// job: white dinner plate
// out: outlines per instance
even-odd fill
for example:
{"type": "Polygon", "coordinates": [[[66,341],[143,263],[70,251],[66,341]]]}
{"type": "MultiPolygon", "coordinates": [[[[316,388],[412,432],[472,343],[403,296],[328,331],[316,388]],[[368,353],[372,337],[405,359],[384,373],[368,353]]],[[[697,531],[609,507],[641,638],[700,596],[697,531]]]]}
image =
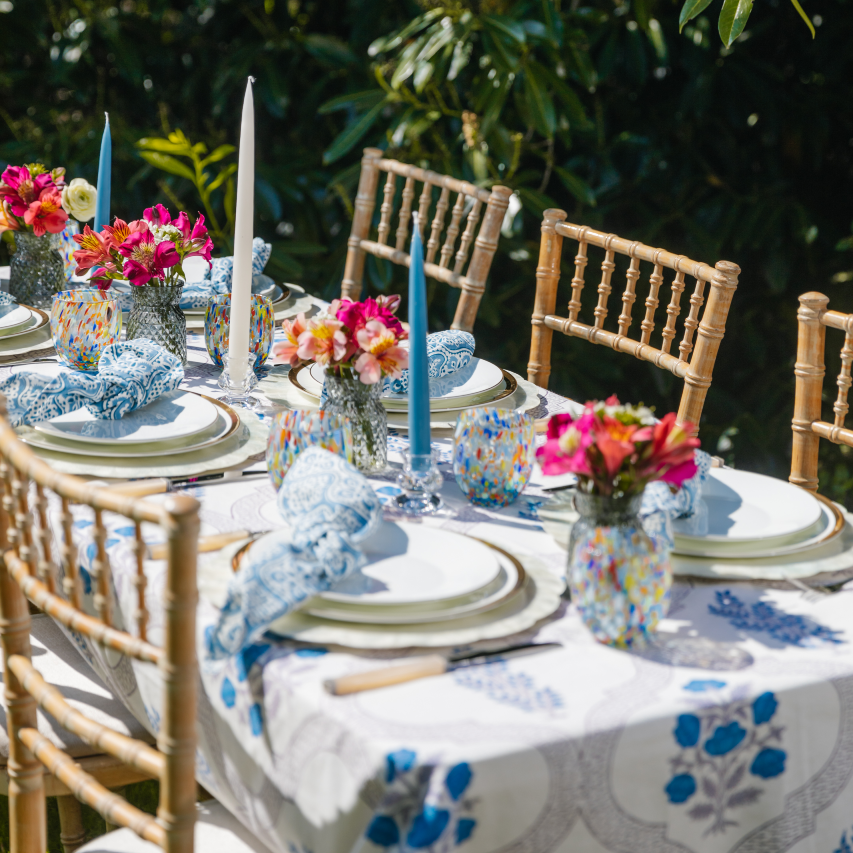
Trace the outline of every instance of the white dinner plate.
{"type": "Polygon", "coordinates": [[[408,523],[383,522],[378,531],[362,544],[362,549],[368,560],[367,565],[318,597],[324,602],[358,603],[368,605],[397,606],[448,600],[473,593],[492,582],[502,570],[496,552],[483,543],[454,532],[408,523]]]}
{"type": "Polygon", "coordinates": [[[240,420],[236,413],[222,403],[223,407],[212,427],[198,434],[163,442],[139,443],[114,442],[102,444],[60,438],[50,434],[40,432],[28,427],[18,427],[16,431],[20,439],[32,447],[79,456],[101,458],[124,459],[136,457],[162,457],[185,453],[209,447],[230,437],[239,428],[240,420]]]}
{"type": "Polygon", "coordinates": [[[805,530],[787,537],[780,537],[769,540],[748,540],[729,542],[708,541],[676,536],[673,552],[681,555],[722,559],[758,558],[780,556],[802,552],[827,542],[840,534],[844,524],[843,513],[830,501],[821,499],[821,516],[815,524],[805,530]]]}
{"type": "MultiPolygon", "coordinates": [[[[430,395],[431,407],[441,407],[441,402],[450,406],[463,404],[468,398],[493,392],[503,383],[503,373],[500,368],[490,362],[473,357],[466,367],[448,376],[430,380],[430,395]]],[[[324,381],[324,368],[316,362],[311,364],[308,372],[316,385],[308,391],[321,394],[324,381]]],[[[383,403],[390,406],[401,407],[408,407],[408,395],[385,392],[382,396],[383,403]]]]}
{"type": "MultiPolygon", "coordinates": [[[[36,309],[29,306],[20,306],[29,310],[30,314],[29,320],[21,326],[12,330],[4,330],[0,335],[0,352],[7,341],[36,331],[48,325],[49,323],[49,317],[47,313],[39,309],[36,309]]],[[[11,345],[13,348],[21,345],[13,343],[11,345]]]]}
{"type": "Polygon", "coordinates": [[[303,610],[314,616],[335,621],[369,624],[410,624],[446,621],[485,612],[506,603],[512,596],[520,593],[525,579],[525,572],[518,563],[508,556],[498,553],[497,558],[500,565],[500,570],[494,581],[471,595],[440,602],[393,607],[383,606],[332,604],[315,599],[307,603],[303,610]]]}
{"type": "Polygon", "coordinates": [[[4,336],[25,330],[30,330],[33,325],[33,312],[25,306],[14,304],[0,306],[0,336],[4,336]]]}
{"type": "Polygon", "coordinates": [[[691,518],[674,520],[673,531],[679,539],[697,544],[701,542],[741,542],[761,540],[767,546],[787,544],[786,538],[807,530],[820,520],[823,513],[820,502],[809,492],[785,481],[754,473],[725,468],[712,468],[703,486],[701,499],[707,509],[707,515],[702,509],[691,518]]]}
{"type": "MultiPolygon", "coordinates": [[[[197,435],[211,428],[218,421],[218,409],[210,400],[197,394],[180,390],[174,390],[116,420],[99,420],[86,409],[80,409],[34,425],[35,430],[74,441],[99,443],[118,442],[125,444],[160,442],[197,435]]],[[[39,365],[30,365],[29,370],[39,365]]]]}

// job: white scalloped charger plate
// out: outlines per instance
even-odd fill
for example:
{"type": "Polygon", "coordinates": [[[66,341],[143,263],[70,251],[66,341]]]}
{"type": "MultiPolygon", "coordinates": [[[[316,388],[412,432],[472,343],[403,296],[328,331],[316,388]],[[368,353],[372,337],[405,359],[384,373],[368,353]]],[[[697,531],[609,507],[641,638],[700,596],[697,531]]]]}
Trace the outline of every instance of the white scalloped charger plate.
{"type": "Polygon", "coordinates": [[[466,645],[483,640],[503,638],[531,628],[542,620],[552,615],[560,606],[564,583],[556,574],[533,557],[519,558],[527,575],[525,586],[519,594],[511,598],[507,603],[487,612],[445,622],[404,625],[356,625],[321,619],[301,612],[295,612],[273,623],[270,627],[271,632],[305,642],[325,645],[332,644],[365,649],[390,649],[420,647],[434,648],[466,645]]]}
{"type": "Polygon", "coordinates": [[[33,312],[27,307],[22,305],[11,305],[6,305],[0,306],[0,336],[4,336],[18,332],[32,327],[33,312]]]}

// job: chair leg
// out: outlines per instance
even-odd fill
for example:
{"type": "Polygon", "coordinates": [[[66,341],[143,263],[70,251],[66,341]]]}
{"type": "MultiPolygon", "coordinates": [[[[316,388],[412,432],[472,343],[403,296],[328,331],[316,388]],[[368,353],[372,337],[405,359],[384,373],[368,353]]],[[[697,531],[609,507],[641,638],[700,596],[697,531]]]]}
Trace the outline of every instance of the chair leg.
{"type": "Polygon", "coordinates": [[[81,804],[73,795],[66,795],[56,797],[59,812],[60,826],[60,839],[64,853],[74,853],[86,840],[86,832],[83,825],[81,804]]]}
{"type": "MultiPolygon", "coordinates": [[[[117,788],[111,788],[112,792],[122,797],[122,798],[126,798],[126,787],[119,787],[117,788]]],[[[111,824],[109,821],[105,821],[106,829],[106,833],[108,833],[122,828],[118,825],[111,824]]]]}

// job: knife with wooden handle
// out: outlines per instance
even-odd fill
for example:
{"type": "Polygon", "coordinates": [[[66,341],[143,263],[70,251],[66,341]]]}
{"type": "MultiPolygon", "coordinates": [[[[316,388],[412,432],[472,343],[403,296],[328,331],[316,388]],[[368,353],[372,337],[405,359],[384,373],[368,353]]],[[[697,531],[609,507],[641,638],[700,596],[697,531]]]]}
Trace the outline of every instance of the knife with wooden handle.
{"type": "Polygon", "coordinates": [[[437,654],[414,658],[405,663],[355,674],[324,682],[325,689],[334,695],[344,695],[371,690],[467,668],[534,653],[553,648],[561,648],[561,643],[530,643],[512,646],[485,654],[478,652],[467,653],[449,657],[437,654]]]}

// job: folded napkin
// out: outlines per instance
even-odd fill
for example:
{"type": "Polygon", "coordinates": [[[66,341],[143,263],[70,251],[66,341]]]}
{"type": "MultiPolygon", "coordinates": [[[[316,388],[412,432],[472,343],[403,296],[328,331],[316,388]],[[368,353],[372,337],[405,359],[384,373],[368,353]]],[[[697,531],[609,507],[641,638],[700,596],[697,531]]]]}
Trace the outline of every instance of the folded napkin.
{"type": "Polygon", "coordinates": [[[665,541],[671,550],[675,544],[671,524],[676,519],[694,517],[707,509],[701,501],[702,486],[707,478],[711,465],[711,456],[706,452],[696,449],[694,458],[698,471],[693,477],[683,482],[680,488],[673,494],[669,485],[660,481],[650,483],[646,486],[641,503],[640,516],[645,531],[649,536],[665,541]]]}
{"type": "Polygon", "coordinates": [[[380,502],[366,478],[344,458],[316,446],[302,451],[286,475],[277,497],[279,511],[290,528],[266,536],[255,544],[229,586],[226,602],[216,623],[205,630],[206,655],[209,660],[221,660],[238,653],[264,633],[272,622],[365,564],[366,559],[357,546],[376,529],[381,517],[380,502]]]}
{"type": "Polygon", "coordinates": [[[89,374],[68,370],[52,376],[23,369],[0,381],[0,390],[6,397],[8,419],[13,426],[38,423],[84,407],[98,419],[115,420],[178,387],[185,377],[181,360],[146,338],[128,342],[111,344],[105,348],[99,360],[97,374],[89,374]]]}
{"type": "MultiPolygon", "coordinates": [[[[184,309],[192,309],[205,307],[212,296],[220,294],[230,293],[233,274],[233,256],[213,258],[212,265],[206,272],[203,280],[187,283],[184,287],[181,297],[180,306],[184,309]]],[[[271,254],[271,244],[264,242],[262,238],[257,237],[253,239],[252,250],[253,254],[252,267],[253,277],[262,274],[271,254]]]]}
{"type": "MultiPolygon", "coordinates": [[[[442,378],[465,368],[471,360],[475,346],[474,337],[470,333],[458,330],[448,330],[427,335],[428,375],[430,379],[442,378]]],[[[397,394],[408,394],[409,371],[404,369],[400,378],[386,381],[386,389],[397,394]]]]}

